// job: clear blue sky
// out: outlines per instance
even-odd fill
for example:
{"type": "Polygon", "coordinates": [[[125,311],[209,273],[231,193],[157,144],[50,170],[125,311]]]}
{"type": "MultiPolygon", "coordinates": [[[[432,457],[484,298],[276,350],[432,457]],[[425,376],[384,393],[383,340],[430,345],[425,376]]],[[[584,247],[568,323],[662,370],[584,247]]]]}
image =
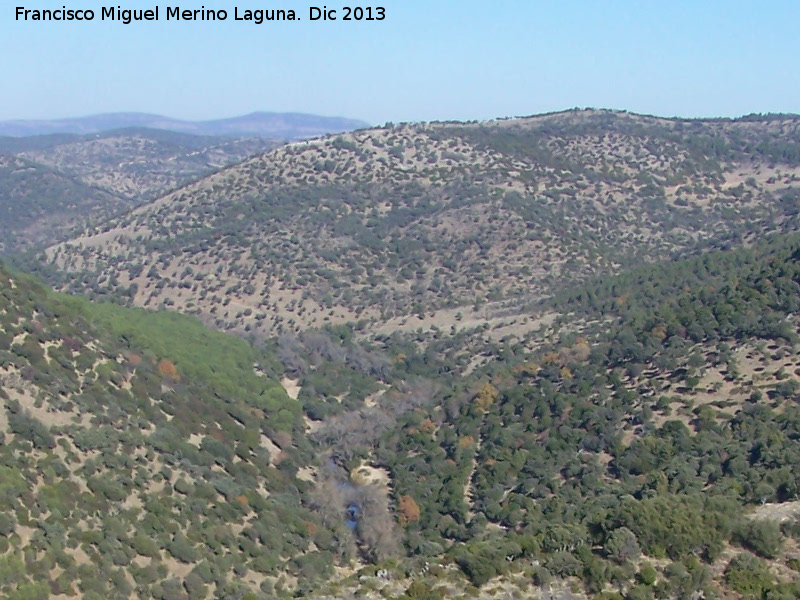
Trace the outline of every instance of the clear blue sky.
{"type": "Polygon", "coordinates": [[[100,21],[98,0],[16,0],[0,6],[0,119],[53,118],[122,111],[152,112],[185,119],[223,118],[259,110],[304,112],[360,118],[372,123],[449,119],[467,120],[531,114],[579,106],[614,108],[667,116],[735,116],[753,112],[800,112],[800,2],[680,1],[590,1],[384,0],[372,4],[386,7],[386,20],[372,23],[308,21],[309,5],[340,9],[356,2],[272,0],[149,2],[117,0],[113,5],[128,8],[161,7],[161,22],[127,24],[100,21]],[[40,23],[15,21],[15,8],[62,8],[94,8],[98,14],[94,23],[40,23]],[[257,25],[233,21],[233,6],[240,9],[295,8],[302,21],[257,25]],[[165,22],[166,6],[226,8],[230,18],[224,23],[165,22]]]}

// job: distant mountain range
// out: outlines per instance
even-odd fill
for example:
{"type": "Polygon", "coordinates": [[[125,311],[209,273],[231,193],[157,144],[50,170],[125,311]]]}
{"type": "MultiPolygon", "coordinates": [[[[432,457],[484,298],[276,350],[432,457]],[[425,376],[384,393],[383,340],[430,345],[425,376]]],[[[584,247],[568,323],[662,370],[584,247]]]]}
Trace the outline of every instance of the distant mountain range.
{"type": "Polygon", "coordinates": [[[0,136],[18,137],[64,133],[89,134],[124,128],[141,127],[198,135],[249,137],[257,136],[290,140],[301,139],[367,127],[368,123],[358,120],[336,117],[328,117],[298,113],[280,113],[256,112],[247,115],[224,119],[201,121],[185,121],[157,115],[141,113],[118,113],[52,120],[22,120],[0,121],[0,136]]]}

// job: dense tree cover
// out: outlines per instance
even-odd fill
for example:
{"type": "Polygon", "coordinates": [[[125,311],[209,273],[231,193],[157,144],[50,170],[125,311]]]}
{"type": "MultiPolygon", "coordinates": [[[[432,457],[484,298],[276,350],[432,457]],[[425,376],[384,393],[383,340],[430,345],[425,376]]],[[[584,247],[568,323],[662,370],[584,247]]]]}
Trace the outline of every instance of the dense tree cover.
{"type": "Polygon", "coordinates": [[[752,387],[737,373],[736,348],[766,340],[775,355],[791,356],[800,276],[797,236],[782,236],[744,250],[720,252],[585,285],[551,301],[574,314],[564,331],[532,348],[532,338],[513,346],[483,346],[495,359],[468,377],[460,376],[449,346],[456,338],[469,345],[467,333],[421,346],[409,335],[382,338],[381,349],[356,342],[354,327],[334,327],[282,338],[258,350],[239,339],[212,332],[188,316],[135,310],[54,295],[25,276],[2,274],[0,361],[17,378],[5,378],[3,388],[9,432],[3,445],[0,528],[10,534],[5,561],[25,560],[20,531],[34,530],[31,540],[42,558],[20,570],[8,567],[4,586],[35,596],[41,575],[58,572],[49,587],[108,597],[145,593],[158,597],[236,595],[237,576],[250,572],[273,577],[285,572],[300,576],[297,590],[308,592],[323,583],[333,564],[359,558],[380,563],[396,556],[455,564],[476,586],[528,564],[534,581],[575,577],[589,594],[607,593],[610,585],[629,598],[689,597],[699,590],[710,595],[720,584],[750,597],[792,597],[796,585],[747,558],[730,562],[720,580],[711,571],[729,545],[762,561],[784,561],[785,533],[772,521],[745,518],[748,507],[797,499],[796,465],[800,462],[800,411],[793,374],[777,375],[763,388],[752,387]],[[745,391],[732,403],[693,404],[696,382],[714,367],[745,391]],[[390,496],[352,476],[364,461],[389,470],[390,496]],[[302,382],[304,396],[294,403],[272,379],[284,372],[302,382]],[[59,552],[79,548],[92,560],[92,575],[59,552]],[[190,576],[174,579],[162,565],[166,559],[191,566],[190,576]],[[310,441],[306,438],[302,412],[324,419],[310,441]],[[313,483],[297,477],[298,470],[316,462],[320,469],[313,483]],[[108,510],[132,502],[141,510],[122,509],[111,523],[108,510]],[[44,409],[55,415],[58,425],[45,425],[44,409]]]}
{"type": "MultiPolygon", "coordinates": [[[[692,375],[716,367],[745,389],[749,384],[737,373],[733,349],[765,339],[789,355],[798,338],[794,319],[800,300],[800,237],[782,235],[746,250],[719,252],[589,284],[552,302],[584,315],[580,337],[573,331],[532,353],[521,346],[483,372],[492,381],[442,390],[440,407],[432,404],[400,418],[400,428],[382,437],[375,458],[392,469],[397,498],[413,498],[420,510],[419,518],[406,524],[408,552],[430,556],[447,551],[477,585],[506,570],[509,560],[536,556],[553,575],[581,577],[588,591],[599,591],[609,582],[631,579],[623,571],[636,564],[640,553],[671,563],[643,588],[622,586],[631,597],[673,597],[714,588],[709,567],[730,543],[772,560],[782,556],[783,536],[774,522],[744,519],[748,506],[795,500],[800,492],[795,474],[800,462],[800,409],[794,375],[777,375],[769,387],[753,388],[731,404],[692,406],[692,375]],[[675,399],[685,398],[684,408],[673,414],[675,399]]],[[[792,586],[769,577],[762,587],[791,598],[792,586]]],[[[741,587],[739,570],[732,567],[727,581],[741,587]]]]}
{"type": "Polygon", "coordinates": [[[792,119],[767,119],[757,136],[741,123],[646,123],[641,118],[599,113],[575,122],[567,113],[542,125],[405,127],[287,148],[271,165],[257,158],[176,195],[109,236],[113,250],[91,245],[54,249],[50,259],[91,267],[73,278],[74,289],[121,302],[180,308],[248,340],[214,334],[192,318],[54,295],[28,278],[0,271],[0,391],[6,432],[0,462],[0,591],[36,598],[47,590],[92,598],[144,596],[170,598],[306,596],[323,585],[339,564],[370,563],[364,578],[418,579],[385,596],[442,598],[434,578],[458,571],[477,587],[500,575],[543,586],[562,579],[596,598],[698,598],[734,592],[749,598],[789,598],[797,595],[797,562],[791,562],[798,521],[775,522],[772,504],[799,500],[800,404],[797,313],[800,306],[800,236],[754,236],[755,230],[793,230],[800,214],[792,175],[775,170],[775,181],[723,185],[734,161],[756,152],[764,162],[792,166],[794,137],[769,128],[792,126],[792,119]],[[493,310],[520,311],[544,288],[555,293],[534,308],[559,314],[552,325],[513,337],[493,336],[489,326],[371,331],[379,320],[423,320],[438,308],[494,302],[493,310]],[[301,388],[296,402],[275,381],[284,375],[301,388]],[[609,271],[669,256],[675,259],[610,275],[609,271]],[[493,280],[498,257],[509,255],[501,276],[493,280]],[[320,328],[301,328],[309,311],[320,328]],[[466,169],[465,161],[481,162],[485,171],[466,169]]]}
{"type": "Polygon", "coordinates": [[[189,317],[97,305],[52,293],[28,277],[0,270],[0,395],[5,403],[2,422],[8,424],[0,452],[0,590],[5,598],[37,598],[62,593],[101,598],[146,597],[237,597],[253,588],[238,577],[250,571],[272,578],[289,571],[309,582],[323,576],[343,547],[302,499],[309,485],[294,475],[311,460],[312,450],[304,432],[301,407],[272,379],[278,360],[239,339],[209,330],[189,317]],[[166,565],[170,559],[190,566],[190,575],[175,579],[166,565]],[[307,566],[315,559],[309,548],[315,539],[324,551],[319,572],[307,566]]]}
{"type": "MultiPolygon", "coordinates": [[[[785,337],[793,342],[793,333],[786,327],[780,332],[781,323],[800,308],[798,296],[798,268],[800,235],[784,235],[761,240],[752,246],[733,250],[708,252],[693,258],[639,268],[612,278],[597,279],[579,287],[564,291],[556,297],[556,303],[568,310],[577,310],[588,317],[595,318],[610,315],[623,319],[623,327],[634,329],[655,328],[654,335],[662,340],[673,337],[677,331],[694,342],[731,338],[738,336],[768,338],[785,337]]],[[[627,335],[617,333],[614,338],[627,335]]]]}

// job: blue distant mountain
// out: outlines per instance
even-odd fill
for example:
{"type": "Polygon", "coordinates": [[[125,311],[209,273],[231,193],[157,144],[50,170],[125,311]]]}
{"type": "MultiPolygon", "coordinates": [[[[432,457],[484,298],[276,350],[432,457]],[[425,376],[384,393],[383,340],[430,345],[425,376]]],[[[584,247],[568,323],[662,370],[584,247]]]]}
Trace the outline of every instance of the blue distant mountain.
{"type": "Polygon", "coordinates": [[[247,115],[224,119],[201,121],[185,121],[157,115],[141,113],[119,113],[95,115],[85,117],[48,120],[22,120],[0,121],[0,136],[24,137],[37,135],[66,133],[83,134],[100,133],[121,128],[140,127],[199,135],[250,137],[265,137],[288,140],[303,139],[333,133],[343,132],[368,127],[368,123],[359,120],[298,113],[282,113],[256,112],[247,115]]]}

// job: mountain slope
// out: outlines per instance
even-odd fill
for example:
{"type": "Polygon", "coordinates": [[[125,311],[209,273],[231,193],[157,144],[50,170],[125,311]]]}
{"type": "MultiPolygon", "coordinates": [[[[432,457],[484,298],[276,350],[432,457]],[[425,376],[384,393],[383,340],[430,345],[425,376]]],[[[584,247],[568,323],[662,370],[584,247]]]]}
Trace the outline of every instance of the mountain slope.
{"type": "Polygon", "coordinates": [[[24,158],[0,155],[0,254],[44,244],[65,236],[73,228],[88,221],[102,221],[123,210],[127,203],[125,199],[113,193],[24,158]]]}
{"type": "MultiPolygon", "coordinates": [[[[492,361],[467,378],[458,375],[446,356],[390,340],[383,377],[395,383],[381,394],[347,388],[330,401],[339,411],[321,421],[300,418],[300,407],[274,381],[280,371],[274,359],[237,339],[203,329],[196,320],[172,313],[152,313],[52,294],[29,279],[0,270],[0,390],[7,411],[0,417],[1,521],[6,549],[0,557],[2,591],[8,598],[61,597],[309,597],[316,598],[451,597],[467,593],[486,600],[507,595],[619,598],[692,597],[794,598],[800,592],[797,466],[800,456],[798,437],[800,238],[779,235],[748,249],[716,252],[586,284],[552,301],[552,309],[574,316],[517,344],[499,344],[492,361]]],[[[325,388],[356,380],[330,375],[331,361],[372,369],[343,329],[307,335],[302,398],[320,399],[325,388]]]]}
{"type": "Polygon", "coordinates": [[[4,254],[39,248],[55,239],[63,239],[71,229],[83,224],[105,220],[188,182],[276,146],[276,141],[258,138],[240,139],[197,136],[145,129],[132,129],[91,136],[56,135],[33,138],[0,138],[0,148],[16,154],[1,157],[0,210],[7,214],[1,226],[4,234],[0,250],[4,254]]]}
{"type": "Polygon", "coordinates": [[[240,597],[285,571],[289,560],[332,562],[331,555],[314,551],[311,531],[318,518],[300,505],[299,493],[309,485],[294,476],[310,457],[298,404],[263,373],[271,369],[268,359],[237,339],[206,330],[197,321],[173,314],[150,314],[111,306],[89,306],[85,301],[55,296],[30,279],[0,270],[0,392],[4,405],[0,415],[0,526],[3,532],[0,559],[0,587],[5,598],[75,597],[88,598],[155,597],[240,597]]]}
{"type": "Polygon", "coordinates": [[[692,122],[583,110],[491,124],[437,124],[370,131],[277,149],[178,190],[74,241],[47,250],[54,264],[74,270],[70,285],[83,293],[195,312],[218,327],[236,329],[262,350],[203,328],[195,320],[167,311],[153,313],[51,294],[26,278],[0,271],[0,388],[6,399],[0,526],[11,532],[0,573],[20,573],[1,593],[44,597],[43,582],[63,596],[193,598],[488,598],[543,597],[648,600],[656,598],[796,598],[800,593],[800,436],[800,239],[797,230],[798,118],[787,116],[692,122]]]}
{"type": "Polygon", "coordinates": [[[516,310],[567,282],[712,244],[737,243],[761,232],[796,227],[800,175],[800,118],[789,116],[709,121],[680,121],[605,111],[571,111],[553,115],[479,124],[438,123],[371,130],[290,145],[216,173],[69,242],[49,249],[47,258],[61,269],[94,280],[93,293],[130,296],[136,305],[167,306],[200,314],[218,327],[265,334],[362,319],[371,328],[394,318],[393,326],[426,322],[442,327],[458,324],[458,319],[516,310]]]}
{"type": "Polygon", "coordinates": [[[362,452],[375,466],[387,470],[396,496],[415,509],[406,524],[407,548],[426,557],[444,555],[459,566],[475,585],[498,592],[498,583],[521,571],[545,588],[553,577],[566,578],[596,598],[795,598],[800,591],[800,490],[794,473],[800,460],[798,393],[800,389],[800,333],[800,237],[779,235],[751,249],[731,250],[640,269],[633,276],[607,277],[573,290],[569,301],[553,300],[553,308],[566,315],[562,327],[530,334],[522,343],[498,344],[494,359],[469,379],[451,378],[451,365],[429,349],[424,352],[430,374],[441,373],[442,391],[436,400],[398,418],[395,427],[362,452]]]}
{"type": "Polygon", "coordinates": [[[46,148],[23,150],[18,155],[68,174],[96,187],[102,188],[131,200],[136,205],[212,172],[273,148],[279,144],[276,140],[261,138],[230,138],[192,135],[145,129],[124,129],[97,135],[80,137],[74,141],[58,143],[46,148]]]}
{"type": "Polygon", "coordinates": [[[244,116],[206,121],[185,121],[157,115],[140,113],[122,113],[95,115],[79,118],[48,120],[19,120],[0,122],[0,135],[17,137],[63,133],[87,134],[132,127],[157,129],[189,134],[211,136],[264,137],[285,140],[302,139],[360,128],[367,126],[363,121],[298,113],[282,113],[256,112],[244,116]]]}

